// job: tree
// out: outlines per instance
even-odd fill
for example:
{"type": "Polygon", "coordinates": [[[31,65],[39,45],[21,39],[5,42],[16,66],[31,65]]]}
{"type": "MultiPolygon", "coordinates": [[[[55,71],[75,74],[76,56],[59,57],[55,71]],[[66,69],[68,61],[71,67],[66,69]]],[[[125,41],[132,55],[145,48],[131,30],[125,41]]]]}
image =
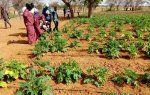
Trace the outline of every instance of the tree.
{"type": "Polygon", "coordinates": [[[117,0],[116,3],[116,8],[118,12],[120,6],[123,2],[123,0],[117,0]]]}
{"type": "Polygon", "coordinates": [[[137,10],[140,5],[142,5],[147,1],[145,0],[133,0],[133,6],[132,6],[134,10],[137,10]]]}
{"type": "Polygon", "coordinates": [[[115,5],[117,2],[117,0],[106,0],[105,4],[106,2],[109,6],[109,10],[112,11],[112,9],[115,5]]]}
{"type": "Polygon", "coordinates": [[[76,1],[77,0],[62,0],[69,9],[71,14],[71,18],[75,17],[74,16],[73,8],[72,3],[76,1]]]}
{"type": "Polygon", "coordinates": [[[53,2],[49,5],[53,7],[58,7],[59,6],[58,2],[53,2]]]}
{"type": "Polygon", "coordinates": [[[10,5],[10,1],[12,0],[1,0],[0,2],[0,6],[6,8],[4,9],[8,9],[10,5]]]}
{"type": "Polygon", "coordinates": [[[88,17],[91,18],[92,16],[92,11],[93,13],[92,8],[95,7],[96,8],[101,1],[104,1],[102,0],[85,0],[84,2],[85,6],[86,4],[88,8],[88,17]]]}

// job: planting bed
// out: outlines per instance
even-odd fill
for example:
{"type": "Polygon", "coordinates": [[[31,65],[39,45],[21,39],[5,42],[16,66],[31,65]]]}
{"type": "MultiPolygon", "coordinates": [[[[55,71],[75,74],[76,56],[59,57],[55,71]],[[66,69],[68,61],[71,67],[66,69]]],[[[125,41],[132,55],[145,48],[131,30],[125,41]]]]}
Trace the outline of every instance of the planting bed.
{"type": "MultiPolygon", "coordinates": [[[[53,92],[57,95],[81,95],[85,94],[92,95],[99,95],[113,92],[118,94],[127,93],[135,95],[150,95],[150,90],[146,84],[140,81],[137,87],[132,84],[127,84],[126,82],[120,85],[112,81],[112,78],[117,74],[124,72],[124,68],[128,68],[134,71],[138,74],[143,75],[146,73],[146,69],[150,68],[150,59],[148,55],[150,51],[148,47],[149,47],[149,40],[148,36],[150,31],[150,15],[148,14],[140,15],[142,14],[126,15],[107,15],[103,14],[95,17],[91,19],[84,18],[84,17],[80,18],[76,18],[73,20],[67,21],[67,23],[62,21],[61,27],[62,29],[61,33],[55,33],[45,34],[43,38],[41,38],[43,42],[49,41],[45,44],[48,48],[39,50],[35,49],[37,47],[27,45],[23,45],[24,47],[23,51],[19,50],[17,51],[9,57],[5,58],[4,56],[0,56],[6,60],[14,58],[23,62],[28,66],[32,66],[36,69],[41,68],[31,61],[40,58],[40,60],[50,60],[50,66],[54,66],[56,68],[64,62],[68,62],[70,60],[75,60],[83,72],[82,73],[82,78],[73,83],[68,84],[62,83],[58,83],[55,74],[52,79],[46,83],[52,85],[53,92]],[[93,66],[104,67],[108,70],[108,74],[106,80],[101,87],[97,87],[91,83],[85,84],[83,81],[86,75],[91,75],[85,70],[93,66]],[[63,43],[61,44],[52,44],[54,40],[55,43],[63,43]],[[44,50],[48,53],[40,52],[44,50]],[[58,36],[62,33],[62,36],[58,36]],[[76,40],[73,44],[72,42],[75,40],[76,40]],[[113,46],[107,46],[111,44],[113,46]],[[58,41],[59,37],[61,40],[58,41]],[[62,39],[67,39],[65,40],[62,41],[62,39]],[[70,46],[71,42],[73,45],[70,46]],[[55,37],[51,35],[55,35],[56,39],[55,37]],[[72,33],[76,32],[76,34],[72,33]],[[52,46],[56,46],[55,48],[52,46]]],[[[25,81],[21,79],[17,79],[9,84],[7,88],[1,88],[0,91],[1,91],[0,95],[6,95],[4,93],[8,93],[7,95],[11,95],[15,93],[18,88],[19,90],[19,81],[25,81]]],[[[14,47],[10,45],[18,45],[18,42],[13,44],[9,44],[7,48],[14,47]]],[[[42,42],[38,49],[41,48],[40,46],[44,45],[42,42]]],[[[23,29],[22,32],[26,32],[23,29]]],[[[109,95],[114,95],[113,93],[109,95]]],[[[20,38],[21,40],[24,38],[20,38]]]]}

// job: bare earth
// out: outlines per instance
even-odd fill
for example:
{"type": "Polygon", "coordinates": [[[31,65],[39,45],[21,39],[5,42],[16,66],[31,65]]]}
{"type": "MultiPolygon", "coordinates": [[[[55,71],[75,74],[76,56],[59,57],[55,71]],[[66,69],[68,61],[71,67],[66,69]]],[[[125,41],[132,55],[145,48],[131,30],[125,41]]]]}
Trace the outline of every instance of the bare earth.
{"type": "MultiPolygon", "coordinates": [[[[122,71],[124,67],[128,67],[133,70],[137,71],[139,73],[144,73],[144,69],[149,68],[150,68],[150,59],[140,57],[133,59],[122,58],[110,60],[106,59],[103,55],[89,54],[87,54],[87,48],[88,42],[84,41],[80,41],[82,42],[82,47],[76,50],[75,49],[71,49],[66,53],[50,53],[46,54],[43,58],[51,61],[51,65],[56,66],[60,65],[62,62],[67,61],[70,59],[73,59],[77,61],[82,69],[84,70],[92,65],[104,66],[108,68],[110,73],[120,72],[122,71]]],[[[6,60],[16,59],[28,64],[32,64],[32,60],[33,56],[32,53],[32,49],[35,47],[31,45],[28,45],[26,34],[26,30],[23,21],[23,19],[17,18],[13,18],[12,20],[11,18],[12,28],[4,29],[3,30],[4,25],[2,20],[0,20],[0,58],[2,58],[6,60]]],[[[142,85],[135,87],[127,85],[124,85],[120,87],[114,84],[110,81],[108,81],[100,88],[98,88],[90,84],[81,84],[80,81],[76,83],[68,85],[61,84],[57,84],[53,81],[49,81],[52,86],[56,95],[86,95],[84,94],[93,95],[100,95],[101,93],[110,92],[115,92],[122,93],[124,92],[136,95],[150,95],[150,90],[146,85],[142,85]]],[[[19,87],[18,84],[20,80],[16,80],[16,81],[10,84],[8,88],[0,88],[0,95],[13,95],[13,94],[17,89],[19,87]]],[[[65,21],[60,21],[60,27],[64,27],[62,26],[67,22],[65,21]]]]}

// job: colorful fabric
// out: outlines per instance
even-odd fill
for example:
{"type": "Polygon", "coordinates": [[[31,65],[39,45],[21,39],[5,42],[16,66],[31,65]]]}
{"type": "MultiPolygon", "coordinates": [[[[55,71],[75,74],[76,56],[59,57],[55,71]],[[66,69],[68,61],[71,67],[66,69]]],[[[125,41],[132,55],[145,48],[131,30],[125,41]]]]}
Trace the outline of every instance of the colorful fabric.
{"type": "Polygon", "coordinates": [[[40,23],[41,19],[43,21],[45,21],[44,15],[41,14],[37,12],[37,13],[34,14],[35,23],[35,27],[37,34],[41,35],[44,31],[45,30],[40,29],[40,23]]]}
{"type": "Polygon", "coordinates": [[[34,27],[34,18],[32,14],[33,13],[31,13],[26,9],[23,14],[24,21],[27,31],[28,39],[28,43],[31,44],[35,42],[36,42],[36,41],[38,37],[34,27]]]}

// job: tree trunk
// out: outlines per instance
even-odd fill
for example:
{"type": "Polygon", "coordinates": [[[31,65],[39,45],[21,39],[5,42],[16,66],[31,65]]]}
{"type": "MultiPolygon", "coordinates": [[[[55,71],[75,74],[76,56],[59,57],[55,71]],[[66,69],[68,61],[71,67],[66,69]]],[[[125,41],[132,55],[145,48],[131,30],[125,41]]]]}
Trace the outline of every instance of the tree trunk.
{"type": "Polygon", "coordinates": [[[89,3],[88,10],[88,18],[91,18],[92,16],[92,5],[93,4],[89,3]]]}
{"type": "Polygon", "coordinates": [[[117,11],[119,11],[119,5],[116,6],[117,11]]]}
{"type": "Polygon", "coordinates": [[[71,18],[74,18],[74,12],[72,7],[69,7],[71,15],[71,18]]]}
{"type": "Polygon", "coordinates": [[[71,14],[71,18],[74,18],[73,6],[71,6],[71,4],[65,0],[62,0],[69,9],[71,14]]]}

